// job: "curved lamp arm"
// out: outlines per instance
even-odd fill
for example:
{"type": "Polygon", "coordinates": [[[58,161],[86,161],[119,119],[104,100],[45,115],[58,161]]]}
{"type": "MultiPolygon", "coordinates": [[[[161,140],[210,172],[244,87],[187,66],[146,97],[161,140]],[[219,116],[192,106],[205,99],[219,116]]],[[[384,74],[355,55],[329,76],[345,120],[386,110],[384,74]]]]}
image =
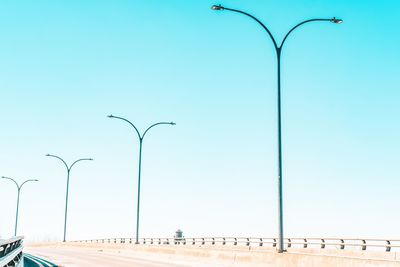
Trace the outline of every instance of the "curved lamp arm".
{"type": "Polygon", "coordinates": [[[2,176],[1,178],[10,180],[14,182],[18,189],[21,187],[18,185],[18,184],[13,178],[2,176]]]}
{"type": "Polygon", "coordinates": [[[21,189],[24,184],[28,182],[32,182],[30,181],[35,182],[40,181],[36,179],[30,179],[25,181],[20,185],[19,189],[20,188],[21,189]]]}
{"type": "Polygon", "coordinates": [[[72,168],[77,162],[82,161],[91,161],[94,159],[90,158],[81,158],[83,159],[79,159],[72,163],[69,169],[71,170],[72,168]]]}
{"type": "Polygon", "coordinates": [[[160,122],[156,123],[152,125],[146,129],[142,136],[142,140],[143,139],[147,132],[152,128],[158,125],[163,125],[161,124],[168,125],[176,125],[176,123],[172,122],[160,122]]]}
{"type": "Polygon", "coordinates": [[[45,156],[52,157],[56,158],[62,161],[69,172],[70,168],[67,164],[61,157],[54,155],[50,154],[46,154],[45,156]]]}
{"type": "Polygon", "coordinates": [[[281,49],[287,38],[290,34],[293,31],[297,28],[302,25],[310,22],[321,21],[326,21],[338,24],[342,23],[342,20],[334,18],[330,19],[312,19],[306,20],[302,22],[301,22],[295,26],[290,30],[288,32],[283,39],[279,48],[281,49]]]}
{"type": "Polygon", "coordinates": [[[274,45],[277,50],[279,49],[279,48],[275,39],[269,29],[259,20],[255,17],[250,14],[243,11],[238,10],[224,7],[220,5],[213,5],[211,8],[214,10],[226,10],[235,12],[243,14],[251,18],[261,25],[268,34],[273,42],[274,45]]]}
{"type": "Polygon", "coordinates": [[[112,115],[110,115],[106,117],[113,118],[114,118],[122,120],[128,122],[135,130],[140,140],[141,138],[142,140],[142,136],[141,136],[139,131],[138,130],[135,125],[128,120],[124,118],[116,116],[115,116],[111,114],[112,115]]]}

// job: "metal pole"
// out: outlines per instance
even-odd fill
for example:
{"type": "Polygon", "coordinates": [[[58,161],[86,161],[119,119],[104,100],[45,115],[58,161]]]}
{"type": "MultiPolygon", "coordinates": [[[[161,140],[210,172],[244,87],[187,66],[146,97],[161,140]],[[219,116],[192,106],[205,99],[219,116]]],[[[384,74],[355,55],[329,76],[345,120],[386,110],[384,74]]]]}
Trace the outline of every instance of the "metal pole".
{"type": "Polygon", "coordinates": [[[281,110],[281,48],[277,48],[277,91],[277,101],[278,127],[278,224],[279,232],[278,243],[279,241],[278,252],[284,252],[284,247],[283,224],[283,204],[282,175],[282,145],[281,110]]]}
{"type": "Polygon", "coordinates": [[[143,140],[147,132],[152,128],[159,125],[175,125],[175,123],[173,122],[161,122],[155,123],[153,124],[149,127],[141,134],[138,129],[133,123],[128,120],[124,118],[112,115],[108,115],[109,118],[112,118],[122,120],[130,124],[134,129],[139,139],[139,151],[138,182],[138,187],[137,202],[136,223],[136,239],[135,244],[139,244],[139,233],[140,211],[140,200],[141,178],[141,164],[142,150],[143,140]]]}
{"type": "Polygon", "coordinates": [[[85,161],[87,160],[91,161],[94,159],[90,158],[83,158],[79,159],[74,162],[69,166],[68,165],[61,157],[55,155],[47,154],[45,155],[47,156],[56,158],[63,162],[67,170],[67,180],[66,197],[65,212],[64,225],[64,229],[63,242],[66,242],[66,236],[67,218],[68,204],[69,190],[69,186],[70,172],[73,166],[77,163],[81,161],[85,161]]]}
{"type": "Polygon", "coordinates": [[[14,235],[15,236],[17,235],[18,219],[19,207],[20,193],[20,189],[22,188],[18,187],[17,203],[16,212],[15,230],[14,235]]]}
{"type": "Polygon", "coordinates": [[[283,186],[282,179],[283,181],[282,172],[282,136],[281,113],[281,54],[282,48],[287,38],[293,30],[302,25],[306,23],[318,21],[326,21],[331,22],[336,24],[340,24],[344,21],[335,17],[328,19],[312,19],[303,21],[299,23],[289,30],[283,39],[279,47],[276,41],[269,29],[258,19],[250,14],[240,10],[228,8],[220,5],[214,5],[210,8],[213,10],[220,11],[226,10],[242,14],[247,16],[251,18],[261,25],[267,33],[271,39],[274,45],[277,55],[277,113],[278,120],[277,124],[278,132],[278,226],[279,230],[278,245],[278,252],[280,253],[284,252],[283,220],[283,186]]]}
{"type": "Polygon", "coordinates": [[[31,179],[25,180],[20,186],[13,178],[2,176],[0,178],[5,179],[7,179],[13,182],[17,187],[17,199],[16,212],[15,227],[14,231],[14,235],[15,237],[17,233],[18,221],[19,211],[20,193],[21,189],[25,183],[27,183],[33,181],[39,181],[36,179],[31,179]]]}
{"type": "Polygon", "coordinates": [[[136,228],[136,244],[139,244],[139,226],[140,208],[140,197],[141,179],[141,163],[142,151],[143,137],[140,138],[139,157],[138,176],[138,185],[137,204],[137,209],[136,228]]]}
{"type": "Polygon", "coordinates": [[[66,242],[66,234],[67,220],[68,204],[69,187],[70,170],[68,167],[67,174],[67,180],[66,197],[65,212],[64,225],[64,229],[63,242],[66,242]]]}

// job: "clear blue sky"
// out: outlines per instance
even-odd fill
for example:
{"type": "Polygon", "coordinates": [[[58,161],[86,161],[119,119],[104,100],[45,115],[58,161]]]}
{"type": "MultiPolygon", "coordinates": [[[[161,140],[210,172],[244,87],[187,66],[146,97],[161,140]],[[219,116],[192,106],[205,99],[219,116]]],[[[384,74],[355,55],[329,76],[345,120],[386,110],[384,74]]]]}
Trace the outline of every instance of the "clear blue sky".
{"type": "MultiPolygon", "coordinates": [[[[125,123],[105,118],[110,113],[128,118],[141,129],[157,121],[175,121],[177,125],[156,128],[145,138],[143,152],[141,236],[170,236],[180,227],[186,236],[214,235],[257,236],[277,236],[276,105],[276,59],[271,41],[259,25],[244,16],[227,12],[214,12],[209,8],[214,2],[249,12],[263,21],[280,40],[291,27],[304,19],[336,16],[344,19],[344,24],[316,23],[307,25],[290,35],[283,52],[282,80],[285,233],[289,236],[354,236],[399,238],[399,222],[400,96],[399,80],[400,68],[399,1],[250,1],[116,0],[20,1],[2,0],[0,4],[0,117],[1,133],[0,174],[18,179],[35,178],[41,182],[24,185],[21,199],[19,232],[31,240],[58,239],[62,238],[66,172],[59,161],[43,156],[48,152],[61,156],[69,162],[81,157],[93,157],[95,161],[78,164],[71,173],[68,239],[133,236],[135,227],[138,140],[133,130],[125,123]]],[[[5,237],[13,234],[16,188],[10,181],[0,180],[0,235],[5,237]]]]}

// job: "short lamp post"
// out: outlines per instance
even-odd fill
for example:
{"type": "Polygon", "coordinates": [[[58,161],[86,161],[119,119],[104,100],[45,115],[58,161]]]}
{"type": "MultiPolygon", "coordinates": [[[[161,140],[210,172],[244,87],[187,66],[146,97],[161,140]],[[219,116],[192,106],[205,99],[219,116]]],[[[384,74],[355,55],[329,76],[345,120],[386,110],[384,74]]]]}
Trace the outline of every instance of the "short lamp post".
{"type": "Polygon", "coordinates": [[[81,161],[91,161],[94,159],[90,158],[85,158],[79,159],[75,161],[69,166],[68,165],[61,157],[55,155],[47,154],[45,155],[47,156],[56,158],[63,162],[67,170],[67,178],[66,195],[65,214],[64,221],[64,225],[63,242],[66,242],[66,236],[67,220],[68,206],[69,190],[69,186],[70,172],[73,166],[77,163],[81,161]]]}
{"type": "Polygon", "coordinates": [[[12,178],[3,176],[1,178],[10,180],[16,184],[18,190],[17,193],[17,201],[16,212],[15,227],[14,236],[18,235],[17,234],[18,221],[19,211],[20,193],[22,188],[24,184],[30,182],[35,182],[39,180],[35,179],[29,179],[25,181],[20,185],[12,178]]]}
{"type": "Polygon", "coordinates": [[[143,140],[147,132],[152,128],[159,125],[176,125],[176,123],[172,122],[160,122],[153,124],[150,126],[141,134],[137,128],[133,123],[128,120],[124,118],[111,115],[107,116],[110,118],[122,120],[126,122],[132,126],[137,134],[137,135],[139,139],[139,153],[138,174],[138,184],[137,203],[136,224],[136,239],[135,243],[139,245],[139,229],[140,207],[140,198],[141,178],[141,166],[142,150],[143,140]]]}

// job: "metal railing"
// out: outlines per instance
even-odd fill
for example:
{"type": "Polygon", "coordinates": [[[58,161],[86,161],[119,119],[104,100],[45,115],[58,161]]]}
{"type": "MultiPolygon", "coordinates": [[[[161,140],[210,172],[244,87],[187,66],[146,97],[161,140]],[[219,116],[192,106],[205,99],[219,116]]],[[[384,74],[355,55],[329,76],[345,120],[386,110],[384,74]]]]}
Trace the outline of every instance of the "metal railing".
{"type": "MultiPolygon", "coordinates": [[[[397,239],[369,239],[347,238],[286,238],[284,241],[286,249],[297,248],[332,249],[345,250],[349,249],[365,251],[385,251],[387,252],[400,251],[400,239],[396,240],[397,239]]],[[[139,243],[143,245],[168,245],[191,246],[229,246],[266,247],[275,248],[277,245],[277,238],[265,238],[243,237],[199,237],[195,238],[143,238],[139,239],[139,243]]],[[[96,239],[75,241],[73,242],[86,243],[97,243],[120,244],[135,244],[135,238],[107,238],[105,239],[96,239]]]]}
{"type": "Polygon", "coordinates": [[[0,240],[0,266],[10,267],[13,266],[18,266],[22,260],[23,258],[22,252],[23,244],[23,238],[21,235],[20,237],[16,237],[6,240],[0,240]]]}

